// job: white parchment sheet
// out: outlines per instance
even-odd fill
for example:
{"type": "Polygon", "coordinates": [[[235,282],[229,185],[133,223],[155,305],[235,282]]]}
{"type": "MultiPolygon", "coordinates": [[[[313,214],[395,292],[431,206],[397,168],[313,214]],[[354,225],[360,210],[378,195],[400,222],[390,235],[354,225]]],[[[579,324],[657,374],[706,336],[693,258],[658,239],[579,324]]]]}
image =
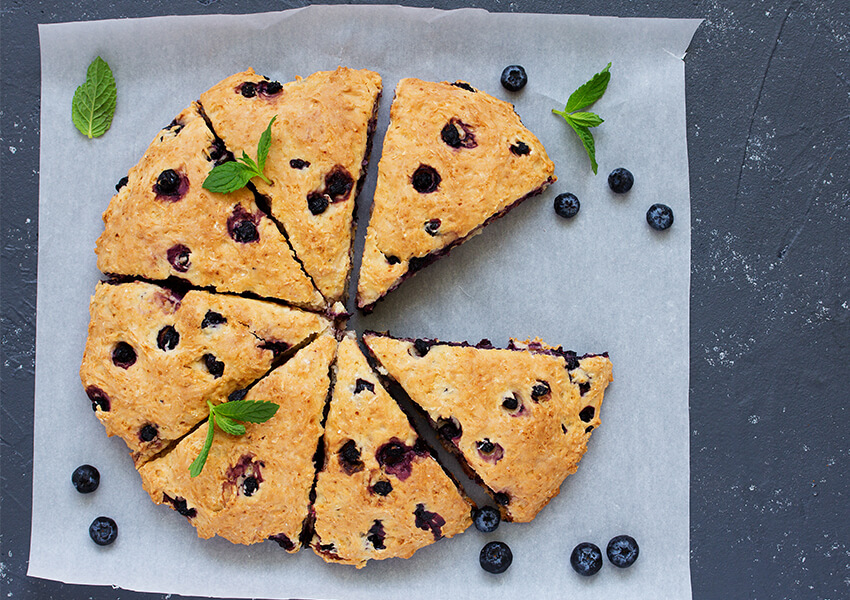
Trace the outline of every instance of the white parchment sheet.
{"type": "Polygon", "coordinates": [[[174,17],[40,25],[42,69],[37,350],[32,530],[29,575],[76,583],[112,585],[135,590],[216,596],[356,600],[407,599],[690,598],[688,405],[690,224],[683,57],[699,21],[489,13],[475,9],[449,11],[381,6],[318,6],[284,12],[243,16],[174,17]],[[510,337],[535,337],[582,353],[609,351],[616,376],[604,399],[602,421],[576,474],[566,479],[560,494],[529,524],[504,524],[492,535],[471,531],[421,550],[410,560],[373,561],[363,570],[326,564],[308,549],[290,556],[273,543],[239,547],[221,539],[201,540],[183,516],[149,501],[122,440],[106,438],[77,377],[88,325],[88,301],[100,276],[93,250],[114,185],[139,158],[158,130],[210,86],[247,66],[282,82],[341,65],[378,70],[385,82],[372,160],[359,207],[357,267],[394,87],[401,77],[470,82],[473,86],[514,103],[524,122],[541,139],[555,163],[558,182],[392,292],[369,317],[355,316],[349,325],[358,331],[388,328],[394,335],[476,341],[485,337],[502,347],[510,337]],[[97,54],[111,64],[119,90],[113,128],[101,139],[87,140],[71,125],[71,98],[97,54]],[[600,175],[594,176],[575,134],[550,109],[563,107],[570,92],[612,61],[609,91],[593,108],[606,122],[595,130],[600,175]],[[604,549],[610,538],[625,532],[637,538],[642,550],[635,566],[621,571],[607,563],[595,578],[581,578],[569,567],[569,552],[580,541],[592,541],[604,549]],[[479,548],[494,538],[510,544],[514,565],[500,577],[485,573],[478,565],[479,548]],[[100,514],[116,519],[120,532],[116,544],[101,549],[88,538],[88,524],[100,514]],[[73,469],[84,462],[99,467],[101,487],[91,495],[78,494],[69,482],[73,469]],[[670,205],[676,214],[673,228],[661,234],[645,223],[646,209],[656,201],[670,205]],[[500,72],[508,64],[522,64],[530,75],[527,87],[517,94],[499,86],[500,72]],[[633,171],[637,183],[629,194],[618,197],[607,188],[606,174],[620,165],[633,171]],[[555,194],[569,191],[580,197],[581,213],[568,222],[551,210],[555,194]]]}

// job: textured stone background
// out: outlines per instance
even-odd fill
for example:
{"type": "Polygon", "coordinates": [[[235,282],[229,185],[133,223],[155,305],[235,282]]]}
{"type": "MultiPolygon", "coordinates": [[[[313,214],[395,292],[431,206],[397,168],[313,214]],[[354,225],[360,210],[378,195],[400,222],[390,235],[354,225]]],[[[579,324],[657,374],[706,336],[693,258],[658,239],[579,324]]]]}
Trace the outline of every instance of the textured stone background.
{"type": "MultiPolygon", "coordinates": [[[[496,11],[581,13],[610,15],[705,18],[686,57],[688,132],[692,205],[691,378],[691,568],[694,599],[838,599],[850,597],[850,354],[850,72],[850,5],[844,0],[762,2],[741,0],[592,1],[484,0],[463,5],[496,11]]],[[[37,23],[174,14],[241,13],[292,8],[306,3],[268,0],[109,0],[3,0],[0,6],[0,99],[0,184],[3,244],[0,265],[2,332],[2,395],[0,426],[0,595],[11,598],[57,599],[160,598],[108,588],[85,588],[27,578],[31,486],[38,194],[39,98],[40,79],[37,23]]],[[[460,3],[442,0],[402,4],[456,8],[460,3]]]]}

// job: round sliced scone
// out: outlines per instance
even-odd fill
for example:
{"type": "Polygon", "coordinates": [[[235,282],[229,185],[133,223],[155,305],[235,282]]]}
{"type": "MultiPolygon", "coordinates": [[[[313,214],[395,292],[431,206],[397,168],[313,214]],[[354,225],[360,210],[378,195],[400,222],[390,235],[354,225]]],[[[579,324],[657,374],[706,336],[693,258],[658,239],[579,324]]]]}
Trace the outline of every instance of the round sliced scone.
{"type": "Polygon", "coordinates": [[[599,412],[605,390],[612,378],[612,364],[606,354],[577,357],[575,353],[547,346],[538,340],[520,343],[512,340],[507,349],[496,349],[486,343],[475,346],[426,340],[395,339],[386,335],[367,332],[363,340],[379,365],[379,370],[397,382],[428,417],[446,448],[458,456],[470,475],[487,487],[507,521],[528,522],[557,494],[564,479],[575,471],[586,449],[591,431],[600,424],[599,412]]]}
{"type": "Polygon", "coordinates": [[[402,79],[397,86],[391,110],[391,120],[384,141],[358,285],[357,306],[368,312],[378,300],[408,277],[478,232],[492,220],[504,214],[525,199],[541,192],[556,179],[553,165],[540,141],[521,122],[512,105],[473,88],[466,83],[428,82],[416,79],[402,79]]]}
{"type": "Polygon", "coordinates": [[[315,520],[312,547],[324,560],[363,567],[368,560],[395,557],[408,558],[417,550],[440,539],[462,533],[471,523],[471,505],[457,485],[432,455],[430,449],[418,436],[405,415],[380,383],[353,339],[349,337],[341,341],[338,352],[336,381],[326,424],[324,441],[325,455],[324,468],[318,473],[313,510],[315,520]]]}
{"type": "Polygon", "coordinates": [[[335,338],[328,332],[300,350],[286,362],[249,389],[242,400],[275,403],[280,407],[271,419],[263,423],[245,423],[245,433],[240,436],[231,435],[216,428],[206,461],[200,474],[193,478],[190,474],[190,466],[202,450],[208,431],[207,425],[201,427],[184,438],[169,452],[146,463],[138,468],[145,489],[156,504],[168,504],[195,525],[199,537],[206,538],[218,535],[234,543],[251,544],[270,539],[291,553],[300,550],[300,536],[309,512],[309,497],[315,474],[314,458],[322,432],[322,417],[330,386],[330,371],[337,345],[335,338]]]}
{"type": "Polygon", "coordinates": [[[330,328],[330,322],[322,316],[264,301],[191,290],[181,298],[168,289],[150,283],[132,282],[118,285],[99,283],[90,304],[91,319],[80,374],[83,385],[99,420],[103,423],[109,436],[118,435],[125,440],[137,464],[141,464],[182,436],[206,416],[208,409],[206,400],[216,403],[226,400],[228,395],[247,386],[264,375],[285,352],[330,328]]]}
{"type": "Polygon", "coordinates": [[[277,226],[257,205],[253,192],[246,188],[227,194],[212,193],[201,186],[215,165],[234,159],[212,132],[199,111],[198,103],[194,103],[158,134],[140,161],[131,169],[103,215],[105,229],[97,241],[98,268],[105,273],[135,276],[159,281],[174,275],[200,287],[214,287],[217,291],[252,292],[260,296],[276,298],[306,308],[321,309],[325,301],[302,269],[284,235],[277,226]]]}
{"type": "Polygon", "coordinates": [[[380,75],[371,71],[339,67],[336,71],[317,72],[306,78],[284,84],[259,76],[251,69],[228,77],[201,95],[201,104],[215,131],[234,154],[239,155],[244,151],[253,157],[259,136],[273,118],[270,148],[264,171],[271,184],[254,179],[257,190],[269,199],[272,214],[284,227],[297,256],[318,288],[330,304],[344,299],[351,266],[355,199],[362,185],[370,152],[382,83],[380,75]]]}

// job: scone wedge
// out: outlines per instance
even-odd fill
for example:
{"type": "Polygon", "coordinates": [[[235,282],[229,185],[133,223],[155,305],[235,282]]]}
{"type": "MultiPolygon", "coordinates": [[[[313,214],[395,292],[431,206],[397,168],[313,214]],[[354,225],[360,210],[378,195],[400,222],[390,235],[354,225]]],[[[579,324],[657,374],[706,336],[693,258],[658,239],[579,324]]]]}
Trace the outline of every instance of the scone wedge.
{"type": "Polygon", "coordinates": [[[478,232],[492,220],[502,215],[525,199],[542,191],[555,180],[553,164],[540,141],[521,122],[512,105],[473,88],[466,83],[428,82],[416,79],[403,79],[398,84],[391,110],[391,121],[384,141],[358,285],[357,306],[368,313],[378,300],[408,277],[478,232]]]}
{"type": "Polygon", "coordinates": [[[528,522],[557,494],[564,479],[575,470],[586,449],[591,432],[600,422],[599,414],[604,392],[612,377],[612,364],[606,354],[577,357],[575,353],[547,346],[538,340],[520,343],[512,340],[507,349],[497,349],[487,344],[476,346],[427,340],[396,339],[383,334],[365,333],[364,340],[380,371],[396,381],[427,416],[438,432],[442,443],[459,458],[469,474],[487,487],[507,521],[528,522]]]}
{"type": "Polygon", "coordinates": [[[418,436],[405,415],[381,384],[353,339],[347,336],[339,345],[335,386],[326,423],[324,443],[325,453],[324,468],[318,473],[315,494],[313,548],[325,561],[364,566],[368,560],[395,557],[408,558],[417,550],[444,537],[451,537],[466,530],[471,523],[471,504],[418,436]]]}
{"type": "Polygon", "coordinates": [[[283,226],[299,260],[329,305],[344,299],[351,267],[355,199],[365,175],[381,90],[381,77],[375,72],[341,67],[333,71],[316,72],[308,77],[284,84],[266,79],[250,69],[226,78],[201,95],[201,102],[216,134],[222,138],[230,151],[240,157],[243,151],[253,157],[259,136],[274,116],[270,149],[264,171],[271,184],[256,179],[252,182],[260,193],[268,198],[272,215],[283,226]]]}
{"type": "Polygon", "coordinates": [[[83,385],[99,420],[103,423],[109,436],[118,435],[126,442],[138,466],[188,432],[208,414],[207,402],[224,402],[230,394],[247,386],[263,376],[286,352],[328,329],[331,325],[327,319],[316,314],[263,301],[193,290],[180,297],[170,290],[150,283],[132,282],[121,284],[98,283],[90,304],[91,319],[80,374],[83,385]]]}
{"type": "Polygon", "coordinates": [[[206,124],[197,103],[193,103],[156,136],[139,162],[133,167],[103,215],[105,229],[97,241],[98,268],[105,273],[161,280],[176,276],[200,287],[211,287],[223,292],[251,292],[259,296],[276,298],[305,308],[318,309],[324,307],[324,299],[302,269],[284,235],[277,226],[257,205],[253,192],[246,188],[227,194],[212,193],[201,186],[214,166],[232,157],[206,124]]]}
{"type": "Polygon", "coordinates": [[[189,467],[201,451],[207,434],[207,425],[195,430],[165,455],[147,462],[138,469],[144,486],[154,502],[169,505],[182,514],[195,526],[200,537],[207,538],[218,535],[234,543],[251,544],[270,539],[291,553],[299,551],[302,528],[308,517],[309,497],[314,478],[314,457],[322,432],[322,417],[330,386],[330,369],[338,344],[332,335],[325,333],[302,349],[250,389],[242,399],[249,401],[268,401],[279,405],[276,415],[263,424],[245,424],[246,433],[240,436],[229,435],[217,428],[204,468],[197,477],[191,478],[189,467]]]}

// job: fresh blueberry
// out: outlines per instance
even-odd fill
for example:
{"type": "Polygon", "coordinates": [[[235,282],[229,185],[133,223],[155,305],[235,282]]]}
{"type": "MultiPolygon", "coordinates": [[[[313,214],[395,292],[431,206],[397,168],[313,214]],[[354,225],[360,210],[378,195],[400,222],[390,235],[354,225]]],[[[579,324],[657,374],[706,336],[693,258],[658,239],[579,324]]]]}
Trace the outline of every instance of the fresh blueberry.
{"type": "Polygon", "coordinates": [[[627,535],[620,535],[611,539],[607,546],[606,553],[610,562],[615,566],[621,568],[626,568],[632,565],[637,560],[639,553],[639,548],[635,539],[627,535]]]}
{"type": "Polygon", "coordinates": [[[92,540],[97,544],[101,546],[105,546],[111,544],[116,540],[118,533],[117,525],[113,519],[103,516],[95,518],[89,528],[89,533],[92,540]]]}
{"type": "Polygon", "coordinates": [[[437,171],[433,167],[424,164],[420,164],[411,177],[411,182],[414,188],[420,193],[424,194],[433,192],[437,190],[441,181],[441,177],[437,171]]]}
{"type": "Polygon", "coordinates": [[[114,365],[124,369],[127,369],[136,362],[137,356],[133,347],[129,344],[122,341],[117,344],[112,353],[112,361],[114,365]]]}
{"type": "Polygon", "coordinates": [[[375,483],[372,487],[373,492],[381,496],[386,496],[393,491],[392,484],[388,481],[384,480],[380,480],[375,483]]]}
{"type": "Polygon", "coordinates": [[[162,328],[157,335],[157,347],[163,351],[169,351],[174,349],[178,345],[180,336],[176,329],[174,327],[169,325],[162,328]]]}
{"type": "Polygon", "coordinates": [[[673,224],[674,218],[672,210],[669,206],[658,203],[651,206],[646,213],[646,219],[648,224],[654,229],[659,231],[668,229],[673,224]]]}
{"type": "Polygon", "coordinates": [[[584,422],[590,422],[593,418],[595,414],[595,408],[592,406],[586,406],[579,414],[580,419],[584,422]]]}
{"type": "Polygon", "coordinates": [[[156,188],[157,193],[164,195],[175,195],[178,191],[180,184],[180,175],[172,169],[168,169],[161,172],[157,179],[156,188]]]}
{"type": "Polygon", "coordinates": [[[525,69],[519,65],[512,65],[505,67],[501,75],[501,83],[504,88],[510,91],[515,92],[521,89],[527,84],[528,78],[525,69]]]}
{"type": "Polygon", "coordinates": [[[329,203],[326,195],[316,191],[308,193],[307,200],[308,208],[313,215],[318,215],[324,212],[327,208],[329,203]]]}
{"type": "Polygon", "coordinates": [[[157,427],[151,424],[146,424],[139,430],[139,438],[144,442],[150,442],[154,440],[158,435],[158,431],[157,427]]]}
{"type": "Polygon", "coordinates": [[[486,533],[490,533],[496,530],[500,523],[501,518],[500,513],[496,508],[489,506],[484,506],[473,511],[473,521],[476,528],[480,531],[486,533]]]}
{"type": "Polygon", "coordinates": [[[121,190],[123,187],[127,185],[128,181],[128,177],[124,175],[115,186],[116,192],[121,190]]]}
{"type": "Polygon", "coordinates": [[[95,467],[85,464],[76,468],[73,473],[71,479],[74,486],[79,493],[87,494],[93,492],[98,488],[100,476],[99,472],[95,467]]]}
{"type": "Polygon", "coordinates": [[[574,194],[570,193],[563,193],[555,197],[554,204],[554,209],[557,215],[563,218],[568,219],[573,217],[580,211],[580,202],[574,194]]]}
{"type": "Polygon", "coordinates": [[[481,566],[486,572],[497,574],[502,573],[509,568],[512,562],[512,553],[508,545],[503,542],[494,541],[486,544],[482,549],[480,553],[479,560],[481,566]]]}
{"type": "Polygon", "coordinates": [[[634,176],[630,171],[624,168],[617,168],[610,173],[608,177],[608,184],[611,190],[616,193],[621,194],[628,192],[632,187],[634,183],[634,176]]]}
{"type": "Polygon", "coordinates": [[[582,542],[575,547],[572,552],[570,558],[570,562],[574,570],[579,574],[583,576],[590,576],[596,574],[601,568],[603,564],[601,550],[594,544],[587,542],[582,542]]]}
{"type": "Polygon", "coordinates": [[[227,319],[219,313],[208,309],[202,321],[201,326],[202,329],[210,327],[216,327],[222,324],[227,323],[227,319]]]}

